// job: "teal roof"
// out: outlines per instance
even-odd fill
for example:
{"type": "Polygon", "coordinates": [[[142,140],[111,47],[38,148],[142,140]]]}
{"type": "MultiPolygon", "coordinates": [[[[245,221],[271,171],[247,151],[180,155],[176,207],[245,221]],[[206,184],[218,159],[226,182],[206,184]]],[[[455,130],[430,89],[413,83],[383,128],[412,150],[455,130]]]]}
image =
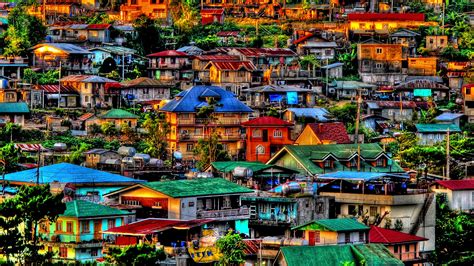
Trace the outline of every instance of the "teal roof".
{"type": "Polygon", "coordinates": [[[252,190],[221,178],[198,178],[194,179],[186,180],[164,181],[143,183],[142,185],[154,190],[162,193],[174,198],[191,197],[200,196],[219,195],[230,194],[251,193],[254,191],[252,190]]]}
{"type": "Polygon", "coordinates": [[[297,226],[292,228],[292,230],[317,230],[317,229],[329,231],[340,232],[353,231],[370,230],[369,227],[351,218],[338,218],[336,219],[328,219],[314,220],[305,224],[297,226]]]}
{"type": "Polygon", "coordinates": [[[108,119],[137,119],[138,117],[138,116],[122,109],[111,109],[101,116],[101,118],[108,119]]]}
{"type": "MultiPolygon", "coordinates": [[[[358,144],[330,144],[326,145],[287,145],[269,161],[269,163],[281,165],[277,161],[286,153],[290,153],[292,160],[295,160],[302,165],[306,169],[293,169],[303,173],[308,172],[313,175],[341,171],[357,171],[357,167],[349,167],[344,164],[346,162],[355,156],[357,156],[358,148],[358,144]],[[321,162],[331,157],[336,159],[334,162],[333,168],[323,168],[318,165],[317,162],[321,162]]],[[[370,172],[403,172],[403,169],[395,162],[390,160],[391,165],[387,164],[386,166],[374,166],[366,161],[374,160],[380,156],[387,156],[380,145],[373,143],[360,144],[361,162],[361,171],[370,172]]]]}
{"type": "Polygon", "coordinates": [[[455,124],[417,124],[415,125],[418,133],[447,133],[448,128],[450,132],[461,132],[461,129],[455,124]]]}
{"type": "Polygon", "coordinates": [[[27,104],[23,102],[3,102],[5,103],[0,103],[0,114],[29,114],[30,112],[29,108],[27,104]]]}
{"type": "Polygon", "coordinates": [[[364,245],[339,245],[317,246],[294,246],[282,247],[281,250],[283,256],[286,262],[287,266],[307,266],[330,265],[364,265],[368,266],[397,265],[404,265],[402,261],[395,258],[386,247],[380,244],[366,244],[364,245]]]}
{"type": "Polygon", "coordinates": [[[130,212],[117,209],[103,205],[87,201],[81,200],[73,200],[75,201],[66,202],[66,208],[65,213],[59,216],[68,217],[75,217],[79,218],[92,217],[117,216],[121,216],[130,214],[130,212]]]}

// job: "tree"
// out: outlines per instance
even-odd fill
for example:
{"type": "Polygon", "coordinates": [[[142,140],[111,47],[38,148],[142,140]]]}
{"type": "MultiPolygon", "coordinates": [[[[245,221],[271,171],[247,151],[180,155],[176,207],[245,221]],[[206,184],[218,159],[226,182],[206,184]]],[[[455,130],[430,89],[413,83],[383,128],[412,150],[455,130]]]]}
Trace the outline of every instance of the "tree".
{"type": "Polygon", "coordinates": [[[170,132],[170,128],[169,123],[165,121],[162,117],[151,114],[146,114],[145,119],[143,123],[143,127],[147,130],[147,134],[144,141],[146,147],[144,151],[153,157],[158,158],[165,159],[167,154],[167,146],[168,144],[167,139],[170,132]]]}
{"type": "Polygon", "coordinates": [[[334,106],[330,108],[329,107],[329,112],[340,121],[344,123],[345,124],[354,124],[356,118],[357,110],[357,105],[352,103],[347,103],[341,106],[334,106]]]}
{"type": "Polygon", "coordinates": [[[60,214],[64,213],[66,207],[62,200],[63,194],[52,195],[50,191],[49,185],[39,185],[35,186],[22,186],[14,197],[7,199],[0,204],[0,218],[2,227],[0,238],[0,242],[8,246],[0,246],[4,252],[8,252],[9,256],[17,257],[21,264],[35,264],[44,261],[44,256],[37,253],[40,248],[38,234],[37,235],[39,222],[46,221],[54,222],[60,214]],[[12,239],[15,239],[14,247],[9,245],[12,239]],[[21,223],[22,227],[18,227],[21,223]]]}
{"type": "Polygon", "coordinates": [[[115,61],[112,57],[109,57],[103,60],[102,64],[99,69],[99,73],[107,74],[117,69],[117,65],[115,61]]]}
{"type": "Polygon", "coordinates": [[[4,173],[8,173],[12,172],[18,168],[18,166],[17,166],[21,153],[20,149],[16,148],[14,144],[15,143],[8,143],[0,149],[0,161],[4,162],[0,165],[0,170],[2,174],[4,173]]]}
{"type": "Polygon", "coordinates": [[[313,53],[310,55],[306,55],[301,57],[299,61],[300,65],[302,69],[306,69],[309,71],[314,68],[317,67],[319,68],[321,66],[320,62],[313,53]]]}
{"type": "Polygon", "coordinates": [[[138,244],[140,245],[129,246],[123,249],[117,248],[110,248],[108,253],[106,257],[106,261],[113,264],[118,265],[142,265],[146,266],[150,265],[157,265],[157,261],[161,261],[166,259],[166,255],[163,249],[156,249],[153,245],[145,244],[138,244]]]}
{"type": "Polygon", "coordinates": [[[155,51],[161,50],[165,47],[161,37],[161,33],[154,20],[143,14],[135,20],[133,24],[136,32],[136,38],[132,42],[136,50],[142,55],[146,55],[151,53],[155,51]]]}
{"type": "Polygon", "coordinates": [[[202,170],[208,166],[213,162],[218,161],[226,161],[230,160],[228,153],[224,149],[223,145],[219,141],[219,135],[217,131],[213,130],[209,136],[205,138],[199,139],[197,144],[193,151],[194,153],[199,159],[197,163],[197,168],[202,170]]]}
{"type": "Polygon", "coordinates": [[[219,265],[241,265],[244,261],[245,255],[244,251],[245,245],[243,242],[242,237],[238,234],[233,233],[235,232],[230,231],[224,236],[218,239],[216,244],[222,254],[221,259],[220,257],[219,265]]]}
{"type": "Polygon", "coordinates": [[[114,136],[117,132],[117,130],[115,126],[112,122],[106,122],[101,125],[101,129],[103,134],[109,136],[114,136]]]}

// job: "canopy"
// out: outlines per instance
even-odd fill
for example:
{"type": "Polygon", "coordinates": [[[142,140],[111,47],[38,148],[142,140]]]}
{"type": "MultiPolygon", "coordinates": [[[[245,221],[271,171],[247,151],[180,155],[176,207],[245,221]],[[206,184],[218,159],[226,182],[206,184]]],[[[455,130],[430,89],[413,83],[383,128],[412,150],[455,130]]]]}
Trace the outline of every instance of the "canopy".
{"type": "Polygon", "coordinates": [[[318,176],[318,179],[327,180],[343,180],[364,181],[378,180],[386,178],[405,179],[409,179],[409,174],[391,174],[387,173],[369,172],[365,172],[343,171],[339,171],[333,173],[323,174],[318,176]]]}

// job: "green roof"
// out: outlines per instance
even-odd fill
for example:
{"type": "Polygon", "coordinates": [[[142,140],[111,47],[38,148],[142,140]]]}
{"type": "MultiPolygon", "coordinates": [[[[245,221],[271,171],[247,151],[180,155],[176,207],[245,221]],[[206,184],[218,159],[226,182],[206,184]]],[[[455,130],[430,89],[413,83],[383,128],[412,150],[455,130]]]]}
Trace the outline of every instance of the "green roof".
{"type": "Polygon", "coordinates": [[[451,132],[461,132],[461,129],[455,124],[417,124],[415,125],[418,133],[437,133],[437,132],[441,133],[445,133],[449,130],[451,132]]]}
{"type": "Polygon", "coordinates": [[[26,114],[31,113],[27,104],[23,102],[6,102],[4,103],[0,103],[0,114],[26,114]]]}
{"type": "Polygon", "coordinates": [[[81,200],[73,200],[75,201],[66,202],[66,208],[65,213],[59,216],[70,217],[76,217],[78,218],[89,217],[118,216],[131,214],[129,212],[117,209],[103,205],[87,201],[81,200]]]}
{"type": "Polygon", "coordinates": [[[366,244],[364,245],[338,245],[316,246],[293,246],[281,247],[281,251],[288,266],[305,266],[328,265],[344,265],[348,263],[353,263],[353,265],[365,265],[369,266],[390,265],[404,265],[403,262],[395,258],[386,247],[381,244],[366,244]]]}
{"type": "Polygon", "coordinates": [[[341,232],[350,231],[354,231],[369,230],[369,227],[359,222],[354,219],[348,218],[340,218],[336,219],[328,219],[314,220],[305,224],[297,226],[292,228],[292,230],[316,230],[341,232]]]}
{"type": "Polygon", "coordinates": [[[144,186],[167,195],[174,198],[189,197],[200,196],[217,195],[230,194],[251,193],[254,191],[247,188],[221,178],[196,178],[198,179],[183,180],[167,181],[151,182],[140,184],[144,186]]]}
{"type": "Polygon", "coordinates": [[[101,118],[108,119],[137,119],[138,117],[138,116],[131,113],[122,109],[111,109],[101,116],[101,118]]]}
{"type": "MultiPolygon", "coordinates": [[[[303,173],[308,172],[311,174],[321,174],[330,172],[345,171],[357,171],[357,167],[349,167],[342,165],[358,153],[358,144],[330,144],[328,145],[287,145],[274,157],[268,162],[271,163],[276,164],[279,158],[286,152],[292,155],[291,157],[304,167],[307,171],[303,169],[293,169],[303,173]],[[315,162],[323,162],[327,157],[332,157],[336,158],[332,169],[324,169],[318,166],[315,162]]],[[[370,172],[403,172],[403,169],[394,161],[390,160],[391,165],[381,166],[373,166],[364,160],[374,160],[378,157],[385,154],[386,155],[381,146],[375,143],[365,143],[360,145],[360,152],[363,159],[361,162],[361,171],[370,172]]]]}
{"type": "Polygon", "coordinates": [[[220,162],[215,162],[211,163],[212,165],[217,171],[222,172],[231,172],[237,167],[244,167],[252,170],[254,173],[260,171],[267,169],[272,167],[272,165],[269,165],[259,162],[235,161],[218,161],[220,162]]]}

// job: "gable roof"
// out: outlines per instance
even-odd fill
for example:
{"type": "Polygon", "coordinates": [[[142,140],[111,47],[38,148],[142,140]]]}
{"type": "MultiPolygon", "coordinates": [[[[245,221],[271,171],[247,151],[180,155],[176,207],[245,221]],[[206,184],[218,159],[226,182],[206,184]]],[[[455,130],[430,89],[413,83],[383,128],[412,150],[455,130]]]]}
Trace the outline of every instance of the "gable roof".
{"type": "Polygon", "coordinates": [[[122,109],[111,109],[104,114],[100,116],[100,118],[107,119],[138,119],[138,116],[122,109]]]}
{"type": "Polygon", "coordinates": [[[370,229],[369,227],[361,223],[354,219],[350,218],[338,218],[334,219],[326,219],[314,220],[304,224],[291,228],[291,230],[312,230],[312,228],[320,228],[323,230],[338,232],[359,231],[366,231],[370,229]]]}
{"type": "Polygon", "coordinates": [[[131,213],[127,211],[117,209],[107,206],[83,200],[75,200],[66,202],[66,209],[64,213],[59,216],[64,217],[75,217],[79,218],[92,217],[117,216],[129,215],[131,213]]]}
{"type": "Polygon", "coordinates": [[[347,144],[351,143],[350,139],[345,126],[342,122],[332,122],[328,123],[310,123],[306,126],[312,130],[312,131],[317,137],[321,142],[330,141],[334,142],[338,144],[347,144]]]}
{"type": "Polygon", "coordinates": [[[240,33],[240,31],[220,31],[216,33],[216,36],[221,37],[237,37],[240,33]]]}
{"type": "Polygon", "coordinates": [[[447,133],[448,128],[450,132],[461,132],[461,129],[455,124],[415,124],[415,126],[417,130],[417,132],[422,133],[447,133]]]}
{"type": "Polygon", "coordinates": [[[216,169],[217,171],[226,173],[231,172],[236,168],[238,167],[242,167],[247,168],[252,170],[254,174],[255,174],[261,171],[264,171],[271,168],[275,169],[280,169],[289,172],[295,172],[294,170],[288,169],[280,166],[274,165],[270,165],[259,162],[239,161],[218,161],[220,162],[215,162],[211,163],[212,167],[216,169]]]}
{"type": "Polygon", "coordinates": [[[44,91],[44,93],[49,94],[55,94],[61,92],[61,94],[66,94],[64,93],[71,94],[78,94],[78,93],[72,86],[64,85],[59,86],[59,84],[50,84],[46,85],[38,85],[38,89],[44,91]]]}
{"type": "Polygon", "coordinates": [[[167,50],[163,51],[150,54],[147,55],[147,57],[188,57],[188,53],[187,55],[186,53],[174,50],[167,50]]]}
{"type": "Polygon", "coordinates": [[[217,105],[214,112],[219,113],[250,113],[254,111],[237,99],[237,97],[231,92],[225,90],[217,86],[213,86],[197,85],[185,91],[180,92],[177,97],[169,102],[160,109],[160,111],[175,112],[195,113],[197,107],[207,104],[205,97],[200,96],[206,91],[211,91],[221,96],[217,101],[217,105]]]}
{"type": "Polygon", "coordinates": [[[298,55],[295,52],[288,48],[249,48],[245,47],[247,48],[234,48],[233,50],[243,55],[243,56],[252,57],[263,57],[282,56],[294,57],[298,55]]]}
{"type": "Polygon", "coordinates": [[[207,55],[198,55],[193,58],[202,61],[239,61],[240,57],[236,55],[232,55],[210,54],[211,55],[205,54],[207,55]]]}
{"type": "Polygon", "coordinates": [[[117,227],[111,228],[103,233],[110,234],[131,235],[136,236],[138,235],[143,236],[167,230],[172,228],[179,229],[196,227],[212,221],[214,220],[209,219],[199,219],[186,221],[180,220],[161,219],[155,218],[149,218],[142,220],[128,224],[117,227]]]}
{"type": "Polygon", "coordinates": [[[391,34],[390,33],[390,37],[413,37],[420,36],[420,34],[416,32],[406,29],[399,29],[399,30],[391,34]]]}
{"type": "Polygon", "coordinates": [[[414,235],[409,234],[401,232],[394,230],[386,229],[371,225],[369,233],[369,243],[395,244],[416,242],[423,241],[429,240],[428,239],[414,235]]]}
{"type": "Polygon", "coordinates": [[[432,186],[436,184],[440,185],[454,191],[465,190],[474,190],[474,179],[467,179],[463,180],[447,180],[437,181],[430,185],[432,186]]]}
{"type": "Polygon", "coordinates": [[[460,113],[454,113],[446,112],[441,114],[436,117],[435,116],[435,120],[440,121],[452,121],[456,119],[464,116],[464,114],[460,113]]]}
{"type": "Polygon", "coordinates": [[[27,104],[23,102],[4,102],[0,103],[0,114],[29,114],[30,112],[29,108],[27,104]]]}
{"type": "MultiPolygon", "coordinates": [[[[107,172],[67,163],[52,164],[54,165],[43,166],[39,168],[39,184],[45,184],[55,182],[63,183],[84,184],[106,184],[116,186],[128,185],[145,182],[143,180],[139,180],[107,172]]],[[[27,183],[36,183],[36,179],[37,169],[30,169],[27,170],[11,173],[5,175],[5,180],[12,182],[27,183]]]]}
{"type": "Polygon", "coordinates": [[[263,116],[265,117],[261,117],[257,118],[241,123],[242,126],[247,127],[266,127],[270,126],[277,127],[286,127],[293,126],[293,123],[288,122],[284,120],[275,117],[267,116],[263,116]]]}
{"type": "Polygon", "coordinates": [[[161,82],[161,81],[147,77],[141,77],[134,79],[121,82],[120,84],[125,87],[157,87],[165,85],[161,82]]]}
{"type": "Polygon", "coordinates": [[[70,75],[60,79],[61,82],[79,82],[98,83],[117,83],[117,81],[103,77],[98,76],[94,75],[70,75]]]}
{"type": "Polygon", "coordinates": [[[289,108],[285,110],[291,112],[297,117],[301,117],[312,118],[322,122],[329,121],[330,119],[329,120],[330,113],[324,108],[289,108]]]}
{"type": "Polygon", "coordinates": [[[279,93],[288,92],[312,92],[312,90],[307,88],[293,85],[283,85],[269,84],[267,85],[260,86],[249,88],[242,91],[247,92],[257,92],[262,93],[281,92],[279,93]]]}
{"type": "Polygon", "coordinates": [[[111,24],[89,24],[87,27],[88,30],[104,30],[110,28],[111,24]]]}
{"type": "Polygon", "coordinates": [[[42,47],[49,46],[55,48],[64,52],[64,53],[71,54],[90,54],[89,50],[84,49],[79,46],[73,44],[65,43],[40,43],[28,49],[31,50],[35,50],[42,47]]]}
{"type": "Polygon", "coordinates": [[[216,67],[219,70],[225,70],[238,71],[242,69],[244,69],[248,71],[255,71],[256,69],[255,65],[252,62],[248,61],[212,61],[208,63],[208,65],[204,68],[206,69],[212,65],[216,67]]]}

